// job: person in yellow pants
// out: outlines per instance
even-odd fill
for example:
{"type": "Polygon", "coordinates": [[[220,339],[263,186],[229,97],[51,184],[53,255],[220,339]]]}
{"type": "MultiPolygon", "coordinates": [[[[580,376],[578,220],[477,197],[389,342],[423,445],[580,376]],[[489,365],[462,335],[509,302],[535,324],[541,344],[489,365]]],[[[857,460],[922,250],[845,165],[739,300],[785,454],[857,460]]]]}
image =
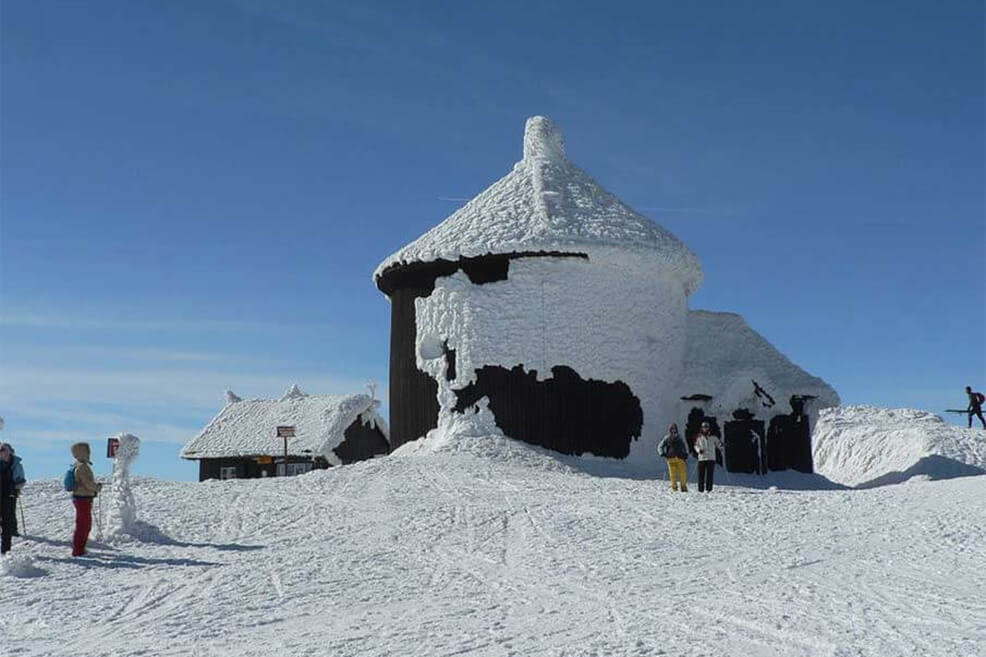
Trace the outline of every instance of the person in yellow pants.
{"type": "Polygon", "coordinates": [[[687,476],[686,461],[688,457],[687,447],[679,432],[676,424],[670,424],[668,432],[660,442],[658,446],[658,453],[667,460],[671,490],[676,492],[679,488],[683,492],[687,492],[687,476]]]}

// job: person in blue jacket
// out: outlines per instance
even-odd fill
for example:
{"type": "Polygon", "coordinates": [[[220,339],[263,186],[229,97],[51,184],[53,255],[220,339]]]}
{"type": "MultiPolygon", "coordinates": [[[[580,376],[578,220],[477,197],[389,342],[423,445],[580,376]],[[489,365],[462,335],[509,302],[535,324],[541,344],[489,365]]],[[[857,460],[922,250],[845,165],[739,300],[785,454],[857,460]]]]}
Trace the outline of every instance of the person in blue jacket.
{"type": "Polygon", "coordinates": [[[18,535],[16,520],[16,504],[19,493],[25,482],[24,472],[21,459],[15,455],[13,447],[8,443],[0,443],[0,554],[7,553],[11,548],[12,536],[18,535]]]}

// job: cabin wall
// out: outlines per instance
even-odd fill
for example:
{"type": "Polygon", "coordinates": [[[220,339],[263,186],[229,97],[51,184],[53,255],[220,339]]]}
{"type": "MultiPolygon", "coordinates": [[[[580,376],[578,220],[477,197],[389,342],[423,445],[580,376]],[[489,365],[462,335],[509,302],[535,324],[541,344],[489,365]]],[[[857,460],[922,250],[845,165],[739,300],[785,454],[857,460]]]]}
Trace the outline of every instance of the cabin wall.
{"type": "Polygon", "coordinates": [[[378,427],[363,423],[358,417],[354,422],[347,427],[344,434],[344,441],[332,451],[339,457],[343,464],[347,464],[372,458],[378,455],[383,455],[389,453],[389,443],[378,427]]]}
{"type": "Polygon", "coordinates": [[[390,449],[395,448],[408,441],[422,437],[437,425],[439,407],[437,399],[437,384],[435,380],[417,368],[415,350],[416,328],[415,300],[432,292],[426,287],[408,287],[394,290],[391,295],[391,327],[389,397],[390,413],[390,449]]]}
{"type": "MultiPolygon", "coordinates": [[[[255,457],[227,457],[223,458],[207,458],[199,459],[199,481],[221,478],[221,467],[237,467],[237,479],[245,479],[260,478],[264,476],[275,477],[277,464],[283,462],[283,457],[274,457],[271,463],[258,463],[255,457]]],[[[288,456],[288,463],[299,463],[312,462],[312,457],[302,457],[288,456]]],[[[328,463],[324,459],[316,458],[314,464],[314,469],[324,469],[328,467],[328,463]]]]}

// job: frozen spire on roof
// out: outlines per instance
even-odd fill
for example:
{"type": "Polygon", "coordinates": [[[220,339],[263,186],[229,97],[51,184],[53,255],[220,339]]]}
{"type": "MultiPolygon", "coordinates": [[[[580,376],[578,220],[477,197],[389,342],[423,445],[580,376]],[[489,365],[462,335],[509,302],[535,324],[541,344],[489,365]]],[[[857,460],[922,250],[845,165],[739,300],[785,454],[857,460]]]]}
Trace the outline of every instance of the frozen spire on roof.
{"type": "Polygon", "coordinates": [[[299,399],[307,397],[307,395],[301,391],[297,384],[293,384],[284,394],[280,399],[280,401],[285,401],[295,399],[299,399]]]}
{"type": "Polygon", "coordinates": [[[556,161],[565,161],[564,139],[560,131],[548,118],[541,116],[535,116],[527,119],[525,126],[525,131],[523,145],[523,160],[537,159],[556,161]]]}

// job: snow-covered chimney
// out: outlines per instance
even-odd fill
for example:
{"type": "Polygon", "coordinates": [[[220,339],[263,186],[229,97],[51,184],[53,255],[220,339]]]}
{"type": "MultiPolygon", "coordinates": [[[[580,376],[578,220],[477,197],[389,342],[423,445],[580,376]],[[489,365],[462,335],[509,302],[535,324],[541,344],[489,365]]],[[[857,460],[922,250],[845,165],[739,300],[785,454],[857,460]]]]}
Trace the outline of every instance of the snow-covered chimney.
{"type": "Polygon", "coordinates": [[[536,116],[528,118],[525,126],[523,153],[523,160],[530,160],[534,159],[556,161],[565,160],[564,140],[560,131],[548,118],[541,116],[536,116]]]}

